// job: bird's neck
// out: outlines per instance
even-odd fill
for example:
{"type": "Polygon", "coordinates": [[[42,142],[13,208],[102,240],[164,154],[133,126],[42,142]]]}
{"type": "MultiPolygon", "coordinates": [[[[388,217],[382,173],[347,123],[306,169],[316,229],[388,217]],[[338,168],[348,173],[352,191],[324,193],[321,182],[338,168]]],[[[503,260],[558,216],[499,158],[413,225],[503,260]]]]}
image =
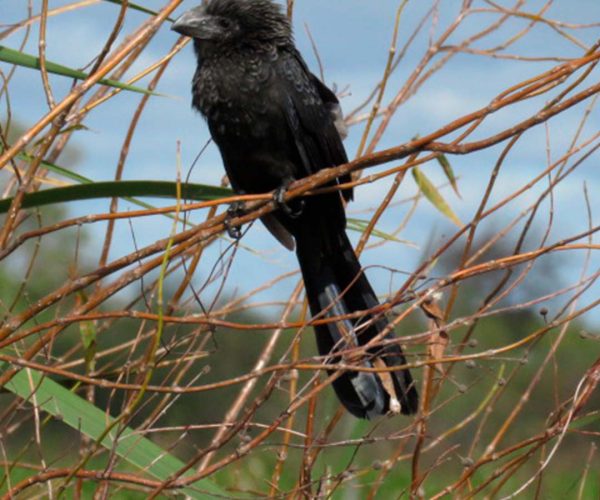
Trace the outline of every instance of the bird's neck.
{"type": "Polygon", "coordinates": [[[279,50],[285,48],[286,43],[264,43],[252,40],[241,40],[237,43],[220,44],[214,41],[204,40],[198,40],[194,39],[194,48],[200,62],[211,60],[219,61],[235,59],[254,58],[263,56],[267,58],[279,50]]]}

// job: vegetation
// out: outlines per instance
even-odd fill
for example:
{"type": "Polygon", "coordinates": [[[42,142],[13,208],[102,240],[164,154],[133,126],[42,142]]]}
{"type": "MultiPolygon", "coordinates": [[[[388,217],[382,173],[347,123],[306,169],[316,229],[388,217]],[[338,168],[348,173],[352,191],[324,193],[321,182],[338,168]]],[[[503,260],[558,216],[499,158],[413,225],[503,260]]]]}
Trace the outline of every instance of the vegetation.
{"type": "MultiPolygon", "coordinates": [[[[177,149],[177,168],[167,180],[152,177],[150,165],[130,162],[136,144],[153,151],[161,134],[139,136],[140,127],[177,128],[165,121],[157,124],[152,106],[169,100],[168,75],[187,39],[161,41],[181,0],[158,0],[149,6],[116,0],[74,1],[55,6],[44,0],[11,8],[14,19],[0,27],[0,296],[0,494],[5,498],[58,497],[97,498],[289,498],[595,498],[599,497],[600,363],[597,167],[600,138],[598,111],[600,44],[593,37],[600,23],[592,3],[580,2],[568,20],[550,1],[465,1],[451,8],[440,2],[396,2],[388,14],[389,51],[369,96],[350,110],[341,96],[356,153],[351,163],[324,171],[290,187],[292,197],[315,190],[340,173],[353,172],[353,184],[374,194],[365,210],[351,215],[350,228],[406,351],[422,397],[420,415],[361,422],[344,413],[332,393],[326,360],[318,357],[295,263],[273,255],[253,221],[273,209],[272,195],[232,196],[226,185],[190,184],[177,149]],[[455,106],[451,118],[427,128],[434,121],[425,115],[417,137],[404,141],[398,132],[417,133],[399,122],[408,105],[442,107],[443,75],[464,68],[465,60],[477,64],[483,79],[507,72],[512,83],[487,96],[482,107],[455,106]],[[48,37],[53,21],[74,15],[91,32],[100,9],[113,15],[91,63],[83,68],[55,56],[68,51],[69,36],[48,37]],[[235,221],[254,227],[240,242],[223,237],[226,206],[242,199],[248,210],[235,221]],[[108,132],[119,134],[108,143],[116,162],[95,177],[85,167],[108,132]],[[23,71],[37,79],[39,96],[18,79],[23,71]],[[409,268],[406,257],[416,244],[420,261],[409,268]],[[119,120],[94,121],[102,112],[119,120]],[[34,113],[27,101],[44,103],[34,113]]],[[[211,161],[200,140],[192,146],[200,164],[211,161]]],[[[293,16],[306,0],[287,0],[288,15],[293,16]]],[[[474,93],[478,83],[464,76],[460,83],[474,93]]]]}

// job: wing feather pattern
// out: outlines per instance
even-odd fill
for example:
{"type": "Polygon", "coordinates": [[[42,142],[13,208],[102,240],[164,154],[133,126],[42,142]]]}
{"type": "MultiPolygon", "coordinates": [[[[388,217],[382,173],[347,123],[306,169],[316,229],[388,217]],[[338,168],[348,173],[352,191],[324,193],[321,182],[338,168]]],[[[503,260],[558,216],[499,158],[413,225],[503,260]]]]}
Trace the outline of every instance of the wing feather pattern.
{"type": "MultiPolygon", "coordinates": [[[[298,177],[308,176],[324,168],[340,165],[348,162],[345,150],[342,143],[342,138],[335,123],[341,119],[341,110],[336,95],[309,71],[300,54],[295,51],[290,51],[279,54],[278,63],[279,81],[284,84],[284,92],[286,96],[284,113],[295,142],[298,154],[302,161],[302,171],[298,177]]],[[[352,189],[344,190],[344,199],[352,199],[352,189]]],[[[346,182],[350,180],[349,176],[343,176],[340,182],[346,182]]]]}

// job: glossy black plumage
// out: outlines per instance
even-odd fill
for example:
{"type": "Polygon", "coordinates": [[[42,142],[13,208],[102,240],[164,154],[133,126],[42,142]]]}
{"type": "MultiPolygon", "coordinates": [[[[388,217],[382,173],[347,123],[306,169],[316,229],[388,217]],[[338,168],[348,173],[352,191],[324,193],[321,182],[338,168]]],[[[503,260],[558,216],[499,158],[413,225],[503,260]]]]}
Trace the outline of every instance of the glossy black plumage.
{"type": "MultiPolygon", "coordinates": [[[[270,0],[210,0],[204,4],[183,14],[173,25],[173,29],[192,38],[199,62],[193,81],[193,105],[206,119],[212,136],[219,148],[232,186],[238,193],[262,193],[275,190],[324,168],[346,163],[347,158],[342,142],[343,125],[339,103],[333,92],[311,73],[294,45],[290,26],[279,6],[270,0]]],[[[263,220],[268,229],[288,248],[295,246],[311,311],[314,317],[331,317],[363,311],[364,316],[351,320],[342,320],[315,327],[319,352],[331,361],[367,367],[397,366],[407,363],[391,331],[357,357],[358,350],[385,329],[388,323],[384,316],[366,312],[378,306],[377,298],[362,270],[345,232],[346,221],[342,199],[352,199],[352,191],[348,190],[291,201],[291,208],[296,214],[278,210],[263,220]]],[[[418,398],[409,370],[404,369],[381,375],[370,372],[345,371],[332,383],[338,396],[351,414],[365,418],[393,411],[408,414],[417,412],[418,398]]],[[[343,177],[338,182],[346,182],[350,177],[343,177]]]]}

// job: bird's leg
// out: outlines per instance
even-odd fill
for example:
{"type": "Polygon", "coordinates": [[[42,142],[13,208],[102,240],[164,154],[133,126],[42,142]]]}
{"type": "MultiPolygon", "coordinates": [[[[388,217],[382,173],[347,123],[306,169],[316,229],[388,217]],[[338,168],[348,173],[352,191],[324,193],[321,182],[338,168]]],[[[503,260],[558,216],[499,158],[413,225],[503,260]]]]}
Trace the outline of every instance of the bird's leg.
{"type": "Polygon", "coordinates": [[[241,231],[239,225],[235,226],[231,224],[231,219],[244,215],[245,211],[245,205],[243,201],[235,201],[229,205],[227,211],[227,215],[224,221],[224,225],[230,238],[237,240],[241,238],[241,231]]]}
{"type": "Polygon", "coordinates": [[[279,188],[276,189],[274,195],[274,200],[277,207],[281,210],[287,215],[292,218],[297,218],[302,214],[304,207],[304,200],[293,200],[290,202],[296,206],[292,207],[287,203],[284,198],[289,186],[294,179],[286,179],[279,188]]]}

